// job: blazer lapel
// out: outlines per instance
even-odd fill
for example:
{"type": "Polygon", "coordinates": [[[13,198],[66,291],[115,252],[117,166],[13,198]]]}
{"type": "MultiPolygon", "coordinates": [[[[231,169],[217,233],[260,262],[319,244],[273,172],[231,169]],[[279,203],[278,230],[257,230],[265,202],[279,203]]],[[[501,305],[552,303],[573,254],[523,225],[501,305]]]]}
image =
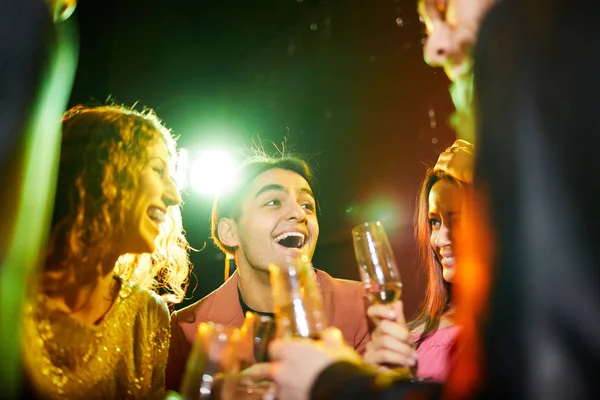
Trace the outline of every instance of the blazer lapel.
{"type": "Polygon", "coordinates": [[[243,324],[244,318],[238,295],[238,286],[239,276],[236,270],[232,275],[215,293],[215,297],[208,314],[207,319],[209,321],[213,321],[228,326],[234,326],[239,327],[243,324]]]}

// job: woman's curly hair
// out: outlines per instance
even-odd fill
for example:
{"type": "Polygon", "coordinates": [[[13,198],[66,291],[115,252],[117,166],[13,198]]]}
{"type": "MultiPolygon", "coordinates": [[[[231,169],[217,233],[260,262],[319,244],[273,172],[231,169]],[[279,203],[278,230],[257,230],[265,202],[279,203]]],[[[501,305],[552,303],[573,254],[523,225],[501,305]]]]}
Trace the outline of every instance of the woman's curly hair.
{"type": "Polygon", "coordinates": [[[176,161],[176,142],[170,131],[164,127],[152,110],[137,111],[121,106],[111,106],[93,107],[76,106],[67,112],[63,119],[63,135],[56,196],[43,284],[45,293],[60,293],[73,285],[89,284],[99,276],[110,272],[113,267],[116,274],[145,288],[160,293],[168,303],[178,303],[184,298],[190,267],[188,252],[189,246],[184,234],[179,207],[168,207],[167,221],[162,227],[156,242],[156,250],[151,254],[122,254],[114,266],[103,265],[102,261],[118,253],[119,240],[126,234],[124,221],[141,173],[147,163],[147,148],[157,139],[165,142],[173,168],[176,161]]]}

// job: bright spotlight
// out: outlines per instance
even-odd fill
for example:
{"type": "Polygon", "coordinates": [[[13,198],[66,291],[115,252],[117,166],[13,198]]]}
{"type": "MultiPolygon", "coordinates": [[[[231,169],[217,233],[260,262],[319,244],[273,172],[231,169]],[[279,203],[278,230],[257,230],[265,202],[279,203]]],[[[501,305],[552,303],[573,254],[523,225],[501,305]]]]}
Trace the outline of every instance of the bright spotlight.
{"type": "Polygon", "coordinates": [[[182,148],[179,152],[178,157],[176,170],[175,175],[175,180],[177,184],[179,190],[182,191],[187,188],[188,183],[187,176],[187,172],[189,168],[189,154],[187,150],[182,148]]]}
{"type": "Polygon", "coordinates": [[[201,151],[196,158],[191,162],[189,173],[189,182],[192,188],[200,194],[211,195],[217,195],[223,190],[231,186],[235,181],[235,164],[231,156],[226,151],[213,150],[201,151]]]}

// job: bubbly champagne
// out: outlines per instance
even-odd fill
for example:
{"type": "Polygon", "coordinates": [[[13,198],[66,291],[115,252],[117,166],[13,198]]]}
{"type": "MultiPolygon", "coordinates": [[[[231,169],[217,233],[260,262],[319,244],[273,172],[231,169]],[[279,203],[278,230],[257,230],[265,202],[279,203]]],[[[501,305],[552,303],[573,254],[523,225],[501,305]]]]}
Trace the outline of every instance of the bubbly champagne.
{"type": "Polygon", "coordinates": [[[322,314],[320,310],[313,310],[313,313],[307,311],[302,302],[295,302],[279,308],[278,313],[279,322],[278,331],[279,336],[286,337],[308,338],[318,340],[321,332],[324,328],[324,324],[322,318],[322,314]]]}
{"type": "Polygon", "coordinates": [[[372,304],[388,304],[400,299],[402,291],[402,284],[397,282],[393,282],[389,283],[382,284],[374,283],[365,284],[365,288],[369,302],[372,304]]]}

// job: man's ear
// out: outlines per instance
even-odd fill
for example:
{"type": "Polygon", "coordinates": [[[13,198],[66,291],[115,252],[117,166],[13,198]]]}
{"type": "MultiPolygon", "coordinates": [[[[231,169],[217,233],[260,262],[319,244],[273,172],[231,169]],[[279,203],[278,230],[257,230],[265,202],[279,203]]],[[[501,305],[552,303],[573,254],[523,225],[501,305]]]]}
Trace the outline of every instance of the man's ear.
{"type": "Polygon", "coordinates": [[[228,247],[232,248],[236,248],[239,244],[237,232],[237,225],[235,221],[231,218],[221,218],[218,223],[218,237],[222,244],[228,247]]]}

